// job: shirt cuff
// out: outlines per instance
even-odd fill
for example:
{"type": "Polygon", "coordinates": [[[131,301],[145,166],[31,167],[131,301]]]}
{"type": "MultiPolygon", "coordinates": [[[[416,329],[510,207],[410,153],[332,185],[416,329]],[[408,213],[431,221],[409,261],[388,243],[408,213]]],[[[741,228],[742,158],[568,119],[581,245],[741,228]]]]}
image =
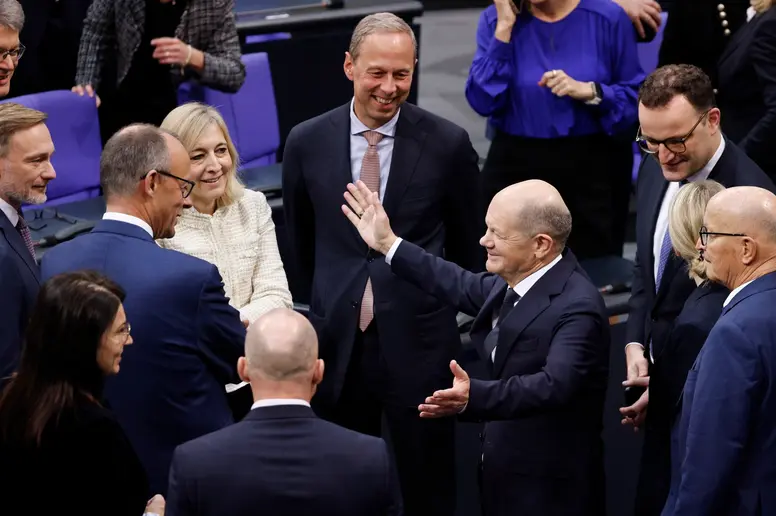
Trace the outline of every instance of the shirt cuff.
{"type": "Polygon", "coordinates": [[[403,239],[399,237],[397,237],[395,241],[385,256],[385,259],[386,263],[390,265],[393,257],[398,247],[401,243],[403,239]]]}
{"type": "Polygon", "coordinates": [[[507,61],[511,60],[514,51],[511,43],[506,43],[498,39],[494,36],[490,43],[487,53],[488,57],[500,61],[507,61]]]}
{"type": "Polygon", "coordinates": [[[630,346],[632,345],[636,345],[642,348],[643,351],[644,347],[641,343],[637,342],[630,342],[626,344],[624,349],[626,349],[630,346]]]}

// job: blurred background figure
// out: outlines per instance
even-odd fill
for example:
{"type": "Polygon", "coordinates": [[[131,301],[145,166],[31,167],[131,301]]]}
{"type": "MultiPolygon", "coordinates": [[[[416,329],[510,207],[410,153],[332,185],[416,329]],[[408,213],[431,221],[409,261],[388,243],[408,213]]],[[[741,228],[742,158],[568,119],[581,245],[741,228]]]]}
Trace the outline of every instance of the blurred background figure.
{"type": "Polygon", "coordinates": [[[278,308],[260,317],[248,330],[245,345],[245,357],[240,357],[237,367],[241,378],[250,384],[255,402],[249,415],[239,423],[182,445],[176,449],[170,473],[170,514],[176,516],[254,516],[259,507],[273,514],[332,516],[397,516],[402,514],[400,493],[392,468],[387,446],[382,439],[357,433],[317,418],[309,404],[324,375],[324,363],[318,356],[318,340],[314,328],[304,316],[289,309],[278,308]]]}
{"type": "Polygon", "coordinates": [[[52,508],[72,514],[109,514],[119,516],[139,516],[146,510],[159,513],[164,507],[163,500],[156,498],[148,508],[148,484],[143,467],[114,415],[102,404],[104,377],[120,373],[123,348],[133,343],[123,304],[125,294],[121,287],[97,272],[78,271],[53,277],[42,285],[32,314],[18,373],[0,396],[0,460],[6,473],[0,487],[4,513],[10,514],[49,514],[52,508]]]}
{"type": "Polygon", "coordinates": [[[734,34],[718,62],[718,104],[724,115],[722,126],[727,136],[741,147],[743,151],[761,167],[772,180],[776,180],[776,154],[773,147],[776,141],[776,0],[752,0],[754,17],[734,34]]]}
{"type": "Polygon", "coordinates": [[[617,223],[627,215],[627,204],[616,199],[627,199],[630,189],[632,162],[631,142],[619,136],[637,123],[637,89],[644,77],[638,58],[635,31],[626,13],[610,0],[532,0],[521,3],[522,11],[511,0],[496,0],[482,15],[477,32],[477,49],[466,86],[466,96],[472,108],[481,115],[488,117],[495,133],[482,174],[485,208],[497,192],[509,185],[529,179],[542,179],[556,187],[569,206],[575,224],[568,245],[580,259],[622,253],[625,227],[617,223]]]}
{"type": "Polygon", "coordinates": [[[24,27],[25,17],[22,7],[16,0],[0,0],[0,59],[0,97],[8,96],[11,86],[11,80],[14,75],[20,60],[25,51],[25,47],[20,42],[20,33],[24,27]]]}
{"type": "Polygon", "coordinates": [[[271,309],[292,306],[292,298],[278,248],[271,208],[263,193],[244,188],[237,176],[238,155],[223,118],[215,108],[197,103],[188,103],[173,110],[164,120],[161,127],[177,135],[188,152],[191,163],[191,178],[196,184],[190,196],[192,207],[183,211],[177,223],[175,237],[156,241],[163,247],[183,252],[210,262],[217,266],[225,285],[225,291],[231,305],[239,310],[242,320],[250,322],[271,309]]]}
{"type": "Polygon", "coordinates": [[[88,11],[81,38],[74,91],[81,95],[96,96],[97,105],[102,105],[100,123],[104,142],[120,128],[132,123],[141,122],[159,125],[168,113],[178,105],[177,87],[184,80],[191,79],[218,90],[233,92],[239,90],[246,78],[235,21],[234,0],[95,0],[88,11]]]}
{"type": "Polygon", "coordinates": [[[708,281],[705,262],[696,248],[706,206],[712,197],[726,188],[711,179],[682,185],[671,204],[668,227],[674,252],[686,265],[687,273],[696,286],[689,295],[666,337],[662,352],[656,356],[648,378],[639,378],[625,382],[625,386],[631,388],[647,387],[647,393],[634,405],[622,408],[623,422],[644,430],[644,442],[642,456],[650,459],[641,461],[637,498],[634,514],[638,516],[657,516],[661,513],[669,491],[671,468],[671,432],[681,408],[681,393],[688,373],[722,309],[722,303],[730,292],[722,285],[708,281]]]}

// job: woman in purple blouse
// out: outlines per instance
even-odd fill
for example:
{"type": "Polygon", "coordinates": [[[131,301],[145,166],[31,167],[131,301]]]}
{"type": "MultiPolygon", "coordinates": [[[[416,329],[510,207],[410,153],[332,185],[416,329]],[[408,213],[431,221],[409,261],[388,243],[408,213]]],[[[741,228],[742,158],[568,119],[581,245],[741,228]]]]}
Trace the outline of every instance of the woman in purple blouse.
{"type": "Polygon", "coordinates": [[[495,133],[483,172],[485,206],[500,189],[514,183],[533,178],[546,180],[558,189],[571,210],[575,225],[568,244],[580,259],[622,253],[622,239],[617,237],[626,214],[632,163],[632,139],[637,119],[637,93],[644,76],[637,53],[636,33],[626,12],[611,0],[524,0],[519,10],[511,0],[495,0],[481,15],[477,35],[477,48],[466,86],[466,98],[475,112],[487,117],[495,133]]]}

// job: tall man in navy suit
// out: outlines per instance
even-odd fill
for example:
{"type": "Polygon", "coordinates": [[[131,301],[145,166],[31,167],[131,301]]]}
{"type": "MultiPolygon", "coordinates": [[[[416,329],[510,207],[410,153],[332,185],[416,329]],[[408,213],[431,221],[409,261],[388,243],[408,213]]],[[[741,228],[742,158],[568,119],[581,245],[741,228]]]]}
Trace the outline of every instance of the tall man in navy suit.
{"type": "Polygon", "coordinates": [[[22,204],[40,204],[46,201],[46,185],[57,176],[51,163],[54,147],[49,130],[45,125],[46,115],[42,112],[12,103],[0,104],[0,383],[16,370],[21,349],[23,335],[40,285],[38,265],[36,261],[29,228],[21,211],[22,204]]]}
{"type": "Polygon", "coordinates": [[[240,358],[237,366],[241,378],[250,384],[255,402],[249,414],[239,423],[179,446],[174,455],[170,473],[170,488],[166,510],[167,516],[247,516],[265,512],[278,515],[358,516],[396,516],[401,514],[401,499],[394,477],[386,443],[382,439],[357,433],[318,418],[311,409],[310,401],[324,375],[324,362],[318,358],[318,343],[315,331],[305,316],[283,308],[270,311],[255,321],[248,330],[245,346],[245,357],[240,358]]]}
{"type": "Polygon", "coordinates": [[[390,13],[367,16],[356,26],[344,65],[345,74],[355,84],[353,101],[293,128],[287,140],[283,164],[283,202],[290,240],[303,285],[312,285],[309,317],[318,332],[321,351],[329,372],[312,403],[321,417],[363,433],[380,436],[383,412],[390,431],[407,515],[448,516],[454,512],[454,497],[447,494],[454,484],[454,424],[451,420],[419,421],[415,408],[427,393],[450,383],[448,364],[461,344],[454,310],[393,275],[387,265],[369,250],[339,211],[345,185],[360,178],[379,194],[395,225],[407,239],[437,256],[444,256],[468,269],[480,269],[483,255],[476,242],[480,232],[477,190],[479,175],[476,154],[464,129],[406,102],[416,64],[415,34],[405,22],[390,13]]]}
{"type": "Polygon", "coordinates": [[[472,341],[491,370],[490,380],[471,380],[455,361],[449,363],[454,376],[453,387],[430,394],[419,406],[421,420],[456,415],[466,419],[487,421],[482,439],[481,494],[484,516],[540,515],[545,516],[599,516],[605,513],[604,505],[601,427],[607,379],[610,335],[603,299],[565,244],[571,230],[571,216],[558,191],[546,182],[532,180],[509,186],[494,197],[486,215],[487,230],[480,243],[487,249],[487,273],[474,274],[394,235],[378,197],[361,182],[349,185],[346,198],[350,206],[341,207],[369,247],[384,255],[393,273],[459,310],[476,317],[470,332],[472,341]]]}
{"type": "MultiPolygon", "coordinates": [[[[682,183],[711,179],[729,187],[747,185],[758,186],[774,191],[776,187],[763,171],[723,134],[720,125],[722,114],[714,103],[714,92],[708,76],[697,67],[688,65],[670,65],[658,69],[648,76],[641,88],[639,96],[639,115],[640,127],[637,140],[646,154],[640,167],[636,193],[636,234],[637,248],[626,333],[627,386],[645,386],[659,382],[661,391],[681,392],[686,372],[662,365],[663,352],[674,322],[697,285],[686,275],[684,261],[673,252],[668,230],[669,208],[682,183]]],[[[645,427],[644,439],[636,501],[636,515],[654,516],[660,513],[667,497],[670,474],[670,435],[676,399],[658,400],[648,408],[649,394],[648,388],[637,404],[622,409],[626,422],[645,427]]],[[[677,350],[672,349],[666,356],[676,356],[677,350]]]]}
{"type": "Polygon", "coordinates": [[[160,248],[153,239],[173,237],[180,210],[190,206],[189,196],[195,184],[190,178],[189,154],[177,139],[153,126],[135,125],[122,129],[107,142],[101,158],[101,182],[108,210],[92,232],[55,247],[44,255],[41,267],[42,280],[66,271],[92,269],[104,273],[123,287],[127,294],[124,304],[135,344],[123,353],[121,374],[107,379],[105,395],[148,473],[151,492],[166,494],[170,460],[177,445],[234,423],[226,397],[225,384],[239,382],[235,365],[243,350],[245,330],[237,311],[228,304],[219,272],[214,265],[188,255],[160,248]]]}
{"type": "Polygon", "coordinates": [[[776,494],[773,489],[776,470],[776,321],[772,310],[776,301],[776,195],[766,190],[752,187],[740,187],[721,192],[712,198],[707,206],[698,246],[707,265],[707,273],[711,279],[723,284],[731,290],[719,319],[709,335],[687,378],[683,394],[682,415],[675,433],[670,494],[662,514],[666,516],[724,515],[753,516],[776,514],[776,494]]]}

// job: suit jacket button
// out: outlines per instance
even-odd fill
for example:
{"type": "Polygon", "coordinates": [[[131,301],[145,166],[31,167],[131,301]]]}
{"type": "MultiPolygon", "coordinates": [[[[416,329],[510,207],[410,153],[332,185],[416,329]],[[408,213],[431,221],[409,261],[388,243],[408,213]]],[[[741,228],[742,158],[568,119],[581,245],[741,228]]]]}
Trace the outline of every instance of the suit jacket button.
{"type": "Polygon", "coordinates": [[[358,303],[354,301],[350,303],[353,308],[357,308],[358,307],[358,303]]]}

